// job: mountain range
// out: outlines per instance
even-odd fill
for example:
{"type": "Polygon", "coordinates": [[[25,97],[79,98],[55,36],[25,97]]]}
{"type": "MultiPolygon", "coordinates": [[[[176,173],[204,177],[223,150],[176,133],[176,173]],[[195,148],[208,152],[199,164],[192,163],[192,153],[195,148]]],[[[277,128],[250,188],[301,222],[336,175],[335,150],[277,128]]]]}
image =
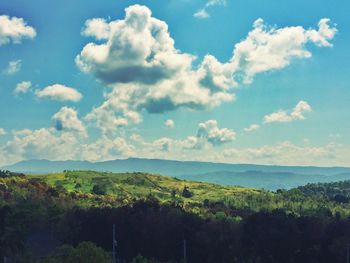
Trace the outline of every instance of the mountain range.
{"type": "Polygon", "coordinates": [[[267,165],[245,164],[236,164],[205,162],[191,161],[182,161],[155,159],[130,158],[126,159],[119,159],[108,161],[99,162],[75,161],[26,160],[1,168],[15,172],[38,174],[60,172],[64,170],[89,170],[115,172],[141,172],[159,174],[176,177],[180,179],[215,183],[223,185],[236,185],[248,187],[264,188],[270,190],[283,189],[288,189],[309,183],[338,181],[350,179],[350,167],[327,167],[305,166],[287,166],[267,165]]]}

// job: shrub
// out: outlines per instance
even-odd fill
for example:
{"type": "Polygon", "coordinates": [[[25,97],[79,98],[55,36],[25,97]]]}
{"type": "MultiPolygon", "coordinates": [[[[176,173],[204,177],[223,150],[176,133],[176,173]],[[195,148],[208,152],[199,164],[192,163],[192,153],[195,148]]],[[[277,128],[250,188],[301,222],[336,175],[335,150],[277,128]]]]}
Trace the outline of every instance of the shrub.
{"type": "Polygon", "coordinates": [[[105,195],[106,193],[106,187],[101,185],[96,184],[96,185],[93,186],[92,193],[98,195],[105,195]]]}

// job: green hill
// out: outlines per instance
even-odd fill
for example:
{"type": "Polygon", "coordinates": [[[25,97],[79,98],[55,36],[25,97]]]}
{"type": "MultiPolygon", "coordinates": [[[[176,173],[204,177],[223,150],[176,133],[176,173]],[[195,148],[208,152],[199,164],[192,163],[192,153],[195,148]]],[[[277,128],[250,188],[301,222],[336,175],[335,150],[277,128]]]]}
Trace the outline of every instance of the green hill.
{"type": "Polygon", "coordinates": [[[126,159],[120,159],[101,162],[73,161],[26,160],[2,168],[9,170],[29,174],[40,174],[57,173],[66,170],[92,171],[122,173],[138,172],[154,174],[159,174],[176,177],[181,179],[234,186],[238,185],[246,187],[261,188],[270,190],[287,189],[304,185],[308,183],[327,182],[331,182],[350,179],[350,168],[344,167],[323,167],[289,166],[259,165],[251,164],[236,164],[169,160],[151,159],[130,158],[126,159]]]}
{"type": "Polygon", "coordinates": [[[185,203],[202,203],[205,198],[213,202],[223,200],[224,197],[237,198],[241,198],[245,195],[257,195],[262,193],[262,190],[251,188],[228,186],[222,186],[217,184],[188,181],[166,176],[143,173],[116,173],[88,171],[67,171],[60,173],[56,173],[41,175],[28,175],[28,178],[45,182],[52,186],[65,189],[65,191],[83,194],[94,194],[115,197],[121,200],[128,201],[152,197],[162,202],[172,202],[175,198],[177,202],[185,203]],[[190,197],[185,197],[184,188],[190,193],[190,197]]]}
{"type": "Polygon", "coordinates": [[[291,262],[345,262],[344,253],[347,244],[350,240],[350,221],[349,182],[313,185],[287,190],[270,191],[181,180],[175,178],[145,173],[117,173],[86,171],[66,171],[59,173],[40,175],[27,175],[0,171],[0,258],[8,257],[12,262],[44,263],[53,262],[73,262],[63,259],[69,255],[73,257],[85,249],[98,251],[95,245],[104,250],[105,260],[100,262],[110,262],[111,236],[112,225],[116,224],[119,258],[126,262],[133,262],[141,255],[153,260],[149,261],[136,261],[155,263],[182,262],[183,240],[188,240],[189,262],[197,263],[258,262],[266,263],[275,262],[283,262],[287,254],[291,262]],[[85,241],[93,242],[86,245],[85,241]]]}
{"type": "Polygon", "coordinates": [[[222,212],[233,219],[238,220],[250,213],[261,211],[271,211],[275,209],[281,209],[299,216],[316,214],[326,210],[334,214],[338,212],[343,215],[350,215],[350,204],[339,203],[322,195],[309,194],[301,189],[281,190],[274,192],[261,189],[233,186],[225,186],[217,184],[183,180],[176,178],[146,173],[119,173],[88,171],[66,171],[59,173],[32,175],[27,175],[26,179],[18,179],[31,182],[42,182],[64,195],[68,195],[74,199],[70,203],[83,207],[102,207],[109,206],[116,207],[133,204],[138,200],[144,200],[153,199],[162,204],[174,204],[180,206],[187,211],[204,216],[216,216],[222,212]]]}

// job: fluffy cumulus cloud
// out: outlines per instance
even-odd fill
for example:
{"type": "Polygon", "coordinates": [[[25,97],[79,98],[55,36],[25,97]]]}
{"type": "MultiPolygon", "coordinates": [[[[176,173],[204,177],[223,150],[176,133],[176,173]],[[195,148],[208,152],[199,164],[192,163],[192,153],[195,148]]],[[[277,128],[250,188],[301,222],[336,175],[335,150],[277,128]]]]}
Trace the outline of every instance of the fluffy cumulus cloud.
{"type": "Polygon", "coordinates": [[[154,146],[156,150],[164,152],[168,152],[170,149],[171,145],[173,142],[173,140],[169,138],[165,137],[158,139],[153,142],[153,146],[154,146]]]}
{"type": "Polygon", "coordinates": [[[94,123],[96,127],[97,127],[105,134],[110,134],[115,132],[118,128],[126,126],[129,124],[129,120],[127,116],[135,123],[139,123],[141,121],[141,117],[139,113],[134,111],[129,110],[126,104],[118,103],[113,97],[113,93],[105,94],[107,98],[105,102],[99,107],[95,108],[84,117],[84,119],[88,124],[94,123]]]}
{"type": "Polygon", "coordinates": [[[324,145],[313,146],[309,141],[299,145],[288,141],[284,141],[269,145],[252,148],[234,148],[228,143],[234,139],[233,131],[218,128],[215,121],[210,120],[199,125],[197,134],[184,140],[180,140],[164,137],[150,141],[145,141],[139,134],[133,134],[129,137],[118,136],[109,138],[104,135],[94,141],[84,136],[76,128],[70,129],[43,128],[35,130],[16,130],[9,134],[11,140],[0,146],[0,166],[25,159],[78,160],[98,161],[129,157],[161,158],[185,160],[217,161],[221,162],[240,163],[278,164],[291,165],[348,165],[350,153],[349,147],[338,143],[330,142],[324,145]],[[212,147],[226,143],[226,147],[222,148],[212,147]]]}
{"type": "Polygon", "coordinates": [[[4,71],[5,74],[9,75],[13,75],[17,73],[21,70],[22,65],[22,61],[20,60],[14,60],[9,62],[7,67],[4,71]]]}
{"type": "Polygon", "coordinates": [[[234,131],[227,128],[221,128],[223,129],[218,128],[218,125],[216,120],[209,120],[204,123],[200,123],[199,126],[197,133],[197,137],[200,138],[204,138],[214,145],[218,145],[235,140],[235,136],[236,136],[234,131]]]}
{"type": "Polygon", "coordinates": [[[102,41],[102,43],[90,43],[86,45],[76,59],[77,64],[83,72],[92,74],[99,80],[112,87],[112,91],[106,94],[106,101],[100,108],[100,114],[110,114],[115,119],[125,118],[132,122],[139,122],[141,118],[138,115],[143,109],[151,113],[161,113],[179,108],[204,109],[217,106],[223,102],[233,100],[234,96],[228,92],[231,82],[227,77],[229,73],[225,66],[221,65],[215,58],[208,56],[197,70],[192,65],[195,59],[193,55],[181,52],[175,48],[174,41],[169,34],[167,24],[153,17],[150,10],[144,6],[135,5],[126,9],[125,19],[113,21],[108,23],[102,19],[94,19],[87,21],[83,33],[102,41]]]}
{"type": "Polygon", "coordinates": [[[19,83],[16,86],[15,91],[14,89],[14,94],[22,94],[27,93],[30,89],[32,85],[33,84],[29,81],[23,81],[19,83]]]}
{"type": "Polygon", "coordinates": [[[251,83],[256,74],[273,70],[281,69],[289,65],[295,59],[310,58],[313,54],[306,48],[306,44],[312,43],[320,47],[329,47],[333,45],[329,42],[337,32],[336,28],[330,25],[330,20],[326,18],[320,20],[318,24],[318,29],[305,29],[300,26],[293,26],[281,28],[277,28],[266,25],[263,19],[259,18],[254,22],[253,29],[248,35],[246,39],[235,45],[233,56],[231,60],[232,65],[237,78],[241,78],[246,83],[251,83]]]}
{"type": "Polygon", "coordinates": [[[244,129],[245,132],[251,132],[256,130],[260,128],[260,125],[256,124],[251,124],[249,127],[245,128],[244,129]]]}
{"type": "Polygon", "coordinates": [[[210,16],[208,9],[214,6],[224,6],[228,3],[227,2],[226,0],[209,0],[205,5],[203,8],[201,8],[194,13],[194,17],[201,19],[209,18],[210,16]]]}
{"type": "Polygon", "coordinates": [[[1,149],[7,159],[12,162],[27,159],[49,159],[53,160],[62,159],[75,159],[79,146],[77,138],[72,133],[63,133],[59,134],[52,128],[44,128],[36,130],[26,130],[28,129],[13,132],[13,138],[4,145],[1,149]]]}
{"type": "Polygon", "coordinates": [[[224,160],[232,162],[258,163],[263,164],[293,165],[326,165],[324,164],[342,165],[346,164],[346,158],[348,158],[350,154],[349,148],[343,145],[332,142],[330,142],[324,145],[314,146],[308,143],[303,145],[299,145],[288,141],[284,141],[269,145],[261,146],[261,147],[241,149],[226,149],[222,154],[224,160]]]}
{"type": "Polygon", "coordinates": [[[233,130],[226,128],[219,128],[216,120],[209,120],[199,124],[196,136],[190,136],[186,139],[181,142],[184,148],[189,149],[199,149],[203,148],[209,144],[213,146],[218,146],[234,141],[236,138],[236,134],[233,130]]]}
{"type": "Polygon", "coordinates": [[[127,141],[123,138],[119,137],[111,139],[104,136],[94,142],[90,143],[82,144],[80,149],[81,153],[80,153],[79,157],[84,160],[97,161],[113,159],[122,157],[126,157],[131,156],[135,154],[135,150],[133,146],[127,143],[127,141]]]}
{"type": "Polygon", "coordinates": [[[304,120],[305,118],[304,114],[311,111],[312,109],[310,105],[305,101],[299,101],[297,105],[295,106],[293,110],[289,111],[284,110],[280,110],[276,112],[274,112],[268,115],[264,116],[264,123],[283,122],[290,122],[296,120],[304,120]]]}
{"type": "Polygon", "coordinates": [[[103,40],[108,39],[110,33],[110,29],[109,25],[106,21],[105,19],[100,18],[96,18],[94,19],[90,19],[85,22],[85,26],[82,31],[82,35],[89,37],[94,37],[99,40],[103,40]]]}
{"type": "Polygon", "coordinates": [[[171,138],[166,137],[162,137],[158,139],[151,141],[145,141],[141,135],[137,134],[132,134],[129,139],[130,139],[130,144],[134,145],[137,150],[138,151],[133,154],[140,157],[151,158],[164,158],[165,154],[170,158],[174,158],[178,153],[179,147],[182,141],[180,139],[179,141],[171,138]]]}
{"type": "Polygon", "coordinates": [[[52,119],[54,123],[54,126],[57,131],[75,131],[79,132],[83,135],[86,136],[86,131],[85,127],[81,121],[79,120],[77,111],[75,109],[68,107],[62,107],[58,112],[53,115],[52,119]]]}
{"type": "Polygon", "coordinates": [[[200,110],[214,108],[225,102],[233,101],[235,97],[232,90],[242,82],[250,83],[256,74],[273,70],[281,69],[289,65],[294,59],[311,57],[311,52],[307,50],[306,43],[313,43],[318,46],[325,47],[331,46],[330,40],[334,37],[337,30],[331,25],[329,19],[320,20],[318,29],[305,29],[299,26],[293,27],[278,28],[267,26],[261,18],[254,22],[253,29],[244,40],[234,46],[233,55],[229,61],[223,63],[209,53],[202,60],[195,63],[196,57],[191,54],[183,52],[175,48],[175,41],[169,34],[167,23],[153,17],[151,11],[146,6],[134,5],[126,8],[125,19],[108,22],[100,18],[94,18],[86,21],[82,34],[97,39],[85,46],[76,58],[76,63],[83,72],[90,74],[110,88],[105,94],[105,102],[100,106],[94,109],[88,117],[91,121],[95,121],[96,125],[105,131],[113,131],[118,127],[142,121],[141,113],[145,111],[152,113],[161,113],[182,108],[194,110],[200,110]],[[110,120],[103,124],[101,118],[110,120]]]}
{"type": "MultiPolygon", "coordinates": [[[[0,162],[7,163],[25,159],[42,158],[55,160],[78,159],[97,161],[131,156],[213,161],[296,164],[324,162],[325,163],[346,163],[350,154],[343,146],[332,143],[324,146],[298,145],[286,142],[256,148],[240,149],[230,148],[237,135],[232,129],[219,127],[217,120],[209,120],[198,125],[197,132],[190,136],[178,139],[162,137],[146,141],[139,135],[126,136],[117,130],[121,127],[142,122],[143,113],[162,113],[179,109],[196,110],[210,109],[235,99],[234,88],[244,83],[251,83],[257,74],[282,69],[297,59],[309,58],[312,54],[308,49],[309,43],[321,47],[330,47],[337,30],[328,19],[320,19],[317,29],[294,26],[280,28],[268,26],[261,18],[255,21],[252,29],[245,38],[233,47],[232,56],[229,60],[223,62],[209,54],[198,60],[194,55],[178,50],[165,22],[153,17],[151,12],[146,6],[134,5],[126,9],[125,18],[113,21],[97,18],[87,20],[81,33],[92,41],[84,46],[75,61],[80,70],[93,76],[105,86],[104,101],[80,119],[76,110],[69,107],[63,107],[51,117],[55,127],[32,130],[14,131],[6,136],[10,137],[9,141],[0,146],[0,162]],[[101,137],[95,139],[87,137],[89,125],[94,125],[102,131],[101,137]]],[[[83,97],[77,90],[60,84],[55,84],[34,92],[37,97],[61,101],[80,101],[83,97]]],[[[306,101],[301,101],[291,110],[281,110],[265,116],[264,123],[285,122],[305,119],[306,114],[311,111],[311,107],[306,101]]],[[[11,42],[18,43],[25,37],[35,37],[35,30],[30,33],[4,34],[4,23],[0,23],[0,45],[11,42]]],[[[30,82],[22,82],[17,85],[15,93],[26,93],[30,88],[30,82]]],[[[210,0],[207,4],[204,13],[210,7],[225,2],[218,0],[210,0]]],[[[243,130],[249,132],[259,129],[259,124],[253,124],[243,130]]],[[[15,73],[20,66],[20,61],[14,61],[11,72],[15,73]]],[[[175,123],[170,119],[163,124],[171,129],[175,123]]],[[[22,19],[23,27],[29,30],[22,19]]],[[[0,128],[0,135],[6,132],[0,128]]]]}
{"type": "Polygon", "coordinates": [[[166,127],[170,128],[174,128],[175,126],[175,122],[171,119],[167,119],[164,124],[165,124],[166,127]]]}
{"type": "Polygon", "coordinates": [[[26,22],[21,18],[14,17],[10,17],[6,15],[1,15],[0,18],[0,46],[3,45],[7,44],[11,42],[17,44],[21,43],[23,39],[28,38],[32,39],[36,36],[36,32],[34,28],[30,26],[28,26],[26,22]]]}
{"type": "Polygon", "coordinates": [[[70,101],[77,102],[81,100],[83,95],[73,88],[69,87],[59,84],[53,84],[55,85],[48,86],[41,90],[37,90],[35,93],[38,98],[48,98],[52,100],[61,101],[70,101]]]}
{"type": "Polygon", "coordinates": [[[3,165],[27,159],[71,160],[81,160],[98,161],[125,157],[135,155],[135,151],[133,146],[128,144],[124,138],[118,137],[112,139],[104,137],[99,138],[95,141],[90,142],[85,136],[81,136],[81,132],[76,132],[76,127],[59,130],[55,128],[43,128],[35,130],[26,129],[13,131],[11,135],[11,139],[3,145],[0,145],[0,165],[3,165]]]}
{"type": "Polygon", "coordinates": [[[0,129],[0,136],[7,134],[6,133],[5,129],[1,128],[0,129]]]}

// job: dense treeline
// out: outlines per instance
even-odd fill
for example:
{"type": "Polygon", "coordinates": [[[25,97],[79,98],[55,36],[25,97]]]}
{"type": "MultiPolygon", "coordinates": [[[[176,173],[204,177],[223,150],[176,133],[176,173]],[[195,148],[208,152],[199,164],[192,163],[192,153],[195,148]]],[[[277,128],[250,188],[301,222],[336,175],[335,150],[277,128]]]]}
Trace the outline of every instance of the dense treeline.
{"type": "MultiPolygon", "coordinates": [[[[177,202],[176,198],[181,198],[174,193],[171,201],[165,202],[151,194],[141,198],[132,200],[128,197],[127,202],[119,197],[101,193],[95,194],[76,191],[68,191],[60,184],[54,186],[40,180],[23,177],[0,178],[0,256],[8,258],[8,262],[43,262],[47,263],[64,262],[110,262],[110,256],[112,237],[112,224],[116,225],[118,259],[122,262],[181,262],[183,255],[183,244],[186,239],[187,256],[188,262],[244,262],[248,263],[301,262],[345,262],[347,245],[350,241],[350,222],[348,204],[335,202],[322,194],[317,195],[315,190],[311,195],[301,189],[286,191],[281,190],[276,193],[266,192],[253,193],[249,191],[233,197],[223,195],[222,200],[203,199],[201,203],[189,203],[177,202]]],[[[186,185],[185,198],[193,198],[186,192],[192,189],[186,185]]]]}
{"type": "Polygon", "coordinates": [[[6,178],[19,176],[20,177],[26,176],[22,173],[15,173],[8,170],[1,170],[0,168],[0,178],[6,178]]]}
{"type": "Polygon", "coordinates": [[[341,262],[345,260],[346,250],[346,245],[350,240],[350,220],[338,220],[330,215],[326,217],[297,217],[280,210],[254,213],[240,222],[224,219],[204,219],[198,216],[187,213],[180,208],[171,206],[162,206],[153,201],[141,201],[130,207],[107,209],[73,210],[68,213],[65,224],[67,233],[65,242],[76,244],[85,240],[89,240],[106,249],[110,248],[110,226],[116,222],[118,233],[119,255],[123,258],[129,260],[139,253],[149,258],[154,258],[162,262],[167,262],[173,260],[180,261],[182,257],[182,249],[183,239],[187,240],[188,262],[195,262],[311,262],[341,262]]]}
{"type": "Polygon", "coordinates": [[[339,181],[341,182],[324,183],[308,184],[304,186],[300,187],[298,187],[299,190],[305,194],[311,196],[320,196],[328,198],[329,200],[333,200],[339,203],[348,203],[350,199],[350,181],[339,181]]]}

